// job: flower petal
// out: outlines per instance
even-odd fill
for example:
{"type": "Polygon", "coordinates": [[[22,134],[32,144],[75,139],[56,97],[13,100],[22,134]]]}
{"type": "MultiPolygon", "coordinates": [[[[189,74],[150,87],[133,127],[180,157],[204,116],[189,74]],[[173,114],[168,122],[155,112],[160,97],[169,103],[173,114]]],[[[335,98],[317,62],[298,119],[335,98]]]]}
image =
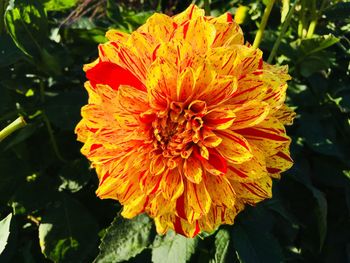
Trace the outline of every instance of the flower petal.
{"type": "Polygon", "coordinates": [[[294,117],[295,119],[296,114],[293,110],[286,105],[282,105],[272,116],[276,118],[284,125],[292,125],[293,123],[294,117]]]}
{"type": "Polygon", "coordinates": [[[242,135],[251,143],[255,145],[265,153],[265,156],[270,156],[275,154],[279,151],[279,147],[284,144],[289,142],[290,138],[286,134],[284,126],[276,119],[272,117],[269,117],[259,124],[253,127],[243,129],[239,130],[234,130],[238,133],[242,135]]]}
{"type": "Polygon", "coordinates": [[[163,178],[160,184],[164,198],[170,200],[176,200],[184,191],[184,184],[183,179],[181,175],[178,171],[177,169],[173,169],[164,174],[163,178]]]}
{"type": "Polygon", "coordinates": [[[290,156],[289,147],[290,143],[286,143],[280,147],[278,152],[274,155],[270,156],[266,159],[266,164],[267,170],[270,174],[271,175],[278,178],[280,173],[285,171],[292,167],[293,163],[293,161],[290,156]]]}
{"type": "Polygon", "coordinates": [[[232,20],[231,14],[227,13],[215,18],[209,19],[208,22],[213,24],[214,25],[216,30],[216,34],[212,47],[216,47],[232,45],[243,45],[244,42],[243,33],[241,29],[237,23],[233,21],[232,20]]]}
{"type": "Polygon", "coordinates": [[[194,75],[193,70],[189,67],[185,69],[185,71],[180,74],[177,84],[177,88],[176,93],[178,102],[184,102],[188,101],[192,98],[193,94],[194,85],[195,85],[194,79],[194,75]]]}
{"type": "Polygon", "coordinates": [[[237,117],[236,118],[231,128],[232,130],[243,129],[241,128],[246,128],[257,125],[265,119],[269,113],[270,108],[268,104],[264,102],[253,100],[251,100],[237,107],[234,111],[237,117]]]}
{"type": "Polygon", "coordinates": [[[183,173],[188,180],[192,182],[197,184],[201,182],[203,173],[201,162],[196,158],[192,156],[192,157],[189,158],[184,160],[183,167],[183,173]]]}
{"type": "Polygon", "coordinates": [[[136,88],[140,90],[145,90],[144,86],[140,80],[135,77],[131,72],[113,63],[109,62],[100,62],[90,69],[86,71],[86,76],[90,81],[92,86],[95,86],[97,84],[101,84],[108,85],[114,89],[114,91],[118,89],[120,85],[128,85],[136,88]]]}
{"type": "Polygon", "coordinates": [[[204,182],[201,182],[198,184],[193,183],[187,180],[186,183],[186,194],[184,197],[184,207],[187,220],[191,223],[203,216],[205,214],[207,214],[210,208],[211,204],[211,199],[209,194],[205,186],[204,182]]]}
{"type": "Polygon", "coordinates": [[[148,92],[149,100],[150,105],[154,108],[159,110],[163,110],[167,108],[169,103],[170,98],[176,101],[177,77],[177,71],[175,67],[164,60],[160,58],[156,58],[158,59],[154,62],[147,75],[147,79],[146,84],[148,92]]]}
{"type": "Polygon", "coordinates": [[[217,147],[216,148],[219,153],[226,159],[231,162],[237,164],[245,162],[253,158],[253,153],[252,155],[251,149],[247,140],[241,135],[235,132],[228,130],[224,130],[226,131],[217,131],[217,135],[222,138],[222,140],[221,144],[217,147]]]}
{"type": "Polygon", "coordinates": [[[205,182],[206,188],[212,200],[212,203],[219,206],[233,207],[235,202],[236,194],[233,188],[230,183],[226,178],[225,176],[221,177],[217,176],[205,175],[205,179],[203,181],[205,182]]]}
{"type": "Polygon", "coordinates": [[[148,110],[149,108],[148,102],[147,93],[143,92],[130,86],[128,86],[123,85],[119,87],[118,94],[118,99],[119,103],[126,111],[131,112],[129,113],[139,114],[148,110]]]}
{"type": "Polygon", "coordinates": [[[268,176],[268,174],[266,168],[266,164],[265,157],[263,152],[257,148],[252,146],[251,148],[252,150],[253,156],[251,160],[244,162],[240,164],[229,164],[228,166],[228,170],[226,175],[230,180],[242,182],[251,182],[258,179],[268,176]]]}
{"type": "Polygon", "coordinates": [[[213,129],[220,130],[224,130],[230,128],[234,122],[236,117],[235,111],[232,108],[224,106],[220,106],[222,107],[217,107],[212,110],[208,111],[208,112],[204,117],[203,119],[206,127],[213,129]]]}
{"type": "Polygon", "coordinates": [[[181,13],[178,14],[173,17],[174,22],[180,25],[189,20],[193,19],[197,19],[198,17],[202,17],[205,15],[205,11],[203,9],[199,9],[196,5],[191,4],[186,10],[181,13]]]}
{"type": "Polygon", "coordinates": [[[126,42],[130,36],[130,34],[125,33],[118,30],[112,29],[111,29],[106,32],[106,38],[110,41],[126,42]]]}
{"type": "Polygon", "coordinates": [[[155,13],[147,19],[146,23],[137,29],[138,32],[142,33],[146,33],[150,36],[152,37],[154,44],[164,41],[166,42],[169,41],[173,31],[174,31],[176,25],[174,23],[172,18],[164,14],[155,13]]]}
{"type": "Polygon", "coordinates": [[[272,196],[272,179],[268,176],[260,179],[258,179],[253,182],[245,183],[241,182],[231,181],[232,186],[235,190],[236,193],[240,200],[241,200],[246,203],[254,205],[255,204],[267,198],[271,198],[272,196]]]}

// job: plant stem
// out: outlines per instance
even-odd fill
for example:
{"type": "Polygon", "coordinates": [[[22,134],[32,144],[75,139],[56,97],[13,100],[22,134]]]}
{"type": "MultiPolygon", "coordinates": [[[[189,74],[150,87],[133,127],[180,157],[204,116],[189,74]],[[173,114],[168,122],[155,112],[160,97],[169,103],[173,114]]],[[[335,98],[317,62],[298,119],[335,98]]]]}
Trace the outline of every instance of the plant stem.
{"type": "Polygon", "coordinates": [[[18,117],[18,118],[7,126],[2,130],[0,132],[0,142],[8,136],[17,130],[27,125],[23,117],[18,117]]]}
{"type": "Polygon", "coordinates": [[[271,64],[276,54],[282,39],[290,23],[292,16],[294,13],[296,4],[300,1],[298,0],[296,0],[289,11],[285,20],[283,24],[279,35],[276,41],[275,42],[271,52],[268,58],[267,63],[271,64]]]}
{"type": "Polygon", "coordinates": [[[253,47],[254,48],[258,48],[262,40],[263,35],[265,28],[275,0],[270,0],[266,7],[263,15],[262,20],[256,35],[254,40],[253,47]]]}

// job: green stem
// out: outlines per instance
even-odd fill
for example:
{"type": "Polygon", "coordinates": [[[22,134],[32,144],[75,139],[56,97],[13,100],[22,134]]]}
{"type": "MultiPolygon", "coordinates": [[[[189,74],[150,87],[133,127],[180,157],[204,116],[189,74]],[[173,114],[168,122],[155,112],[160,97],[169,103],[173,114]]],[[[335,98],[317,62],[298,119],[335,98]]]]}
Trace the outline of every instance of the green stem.
{"type": "Polygon", "coordinates": [[[263,35],[268,19],[275,1],[276,0],[270,0],[266,7],[263,15],[262,20],[253,43],[253,48],[258,48],[262,40],[263,35]]]}
{"type": "Polygon", "coordinates": [[[8,136],[17,130],[27,125],[23,117],[18,117],[16,120],[11,123],[6,127],[4,129],[0,131],[0,142],[8,136]]]}
{"type": "Polygon", "coordinates": [[[298,0],[296,0],[293,5],[291,9],[290,9],[284,22],[282,26],[281,31],[276,41],[268,58],[267,63],[271,64],[276,54],[282,39],[284,36],[290,23],[292,16],[294,13],[296,4],[300,1],[298,0]]]}
{"type": "Polygon", "coordinates": [[[211,11],[210,8],[210,4],[209,0],[204,0],[204,7],[205,13],[208,17],[209,16],[211,11]]]}
{"type": "Polygon", "coordinates": [[[327,1],[323,0],[321,4],[321,6],[318,12],[317,13],[316,1],[315,3],[314,1],[315,5],[313,8],[312,20],[309,25],[307,33],[306,38],[311,38],[313,35],[317,25],[319,18],[324,10],[327,1]]]}
{"type": "Polygon", "coordinates": [[[313,36],[318,20],[318,18],[316,18],[310,22],[307,33],[306,38],[311,38],[313,36]]]}

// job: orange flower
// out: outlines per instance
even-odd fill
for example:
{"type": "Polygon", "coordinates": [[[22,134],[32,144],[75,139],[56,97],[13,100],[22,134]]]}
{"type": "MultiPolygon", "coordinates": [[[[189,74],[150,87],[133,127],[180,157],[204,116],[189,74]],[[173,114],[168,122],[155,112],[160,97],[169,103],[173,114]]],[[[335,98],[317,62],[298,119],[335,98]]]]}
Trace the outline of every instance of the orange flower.
{"type": "Polygon", "coordinates": [[[154,218],[158,233],[164,233],[170,228],[190,238],[202,231],[212,231],[222,224],[233,224],[235,216],[248,204],[253,205],[266,198],[271,198],[272,178],[279,178],[280,173],[291,167],[292,161],[289,155],[290,138],[286,134],[284,125],[292,122],[295,113],[284,104],[288,79],[287,68],[269,65],[263,62],[261,50],[245,45],[241,29],[232,19],[230,14],[225,14],[217,18],[205,17],[203,11],[192,4],[187,10],[173,17],[157,13],[150,17],[145,24],[129,35],[112,29],[106,33],[108,42],[99,46],[99,58],[94,62],[84,66],[88,80],[85,85],[89,95],[89,103],[82,108],[82,119],[76,128],[78,140],[84,143],[82,153],[90,160],[98,175],[100,183],[97,192],[98,197],[117,199],[123,206],[122,215],[128,219],[144,212],[154,218]]]}

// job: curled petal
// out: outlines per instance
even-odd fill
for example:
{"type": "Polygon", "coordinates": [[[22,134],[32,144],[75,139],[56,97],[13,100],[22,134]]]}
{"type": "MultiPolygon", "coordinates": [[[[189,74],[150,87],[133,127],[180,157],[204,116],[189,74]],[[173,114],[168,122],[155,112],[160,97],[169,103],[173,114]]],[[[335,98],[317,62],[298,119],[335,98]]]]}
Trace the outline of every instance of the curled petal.
{"type": "Polygon", "coordinates": [[[230,128],[234,122],[236,115],[233,109],[229,107],[221,106],[223,107],[218,107],[212,110],[208,111],[208,112],[203,119],[207,127],[212,129],[223,130],[230,128]]]}

